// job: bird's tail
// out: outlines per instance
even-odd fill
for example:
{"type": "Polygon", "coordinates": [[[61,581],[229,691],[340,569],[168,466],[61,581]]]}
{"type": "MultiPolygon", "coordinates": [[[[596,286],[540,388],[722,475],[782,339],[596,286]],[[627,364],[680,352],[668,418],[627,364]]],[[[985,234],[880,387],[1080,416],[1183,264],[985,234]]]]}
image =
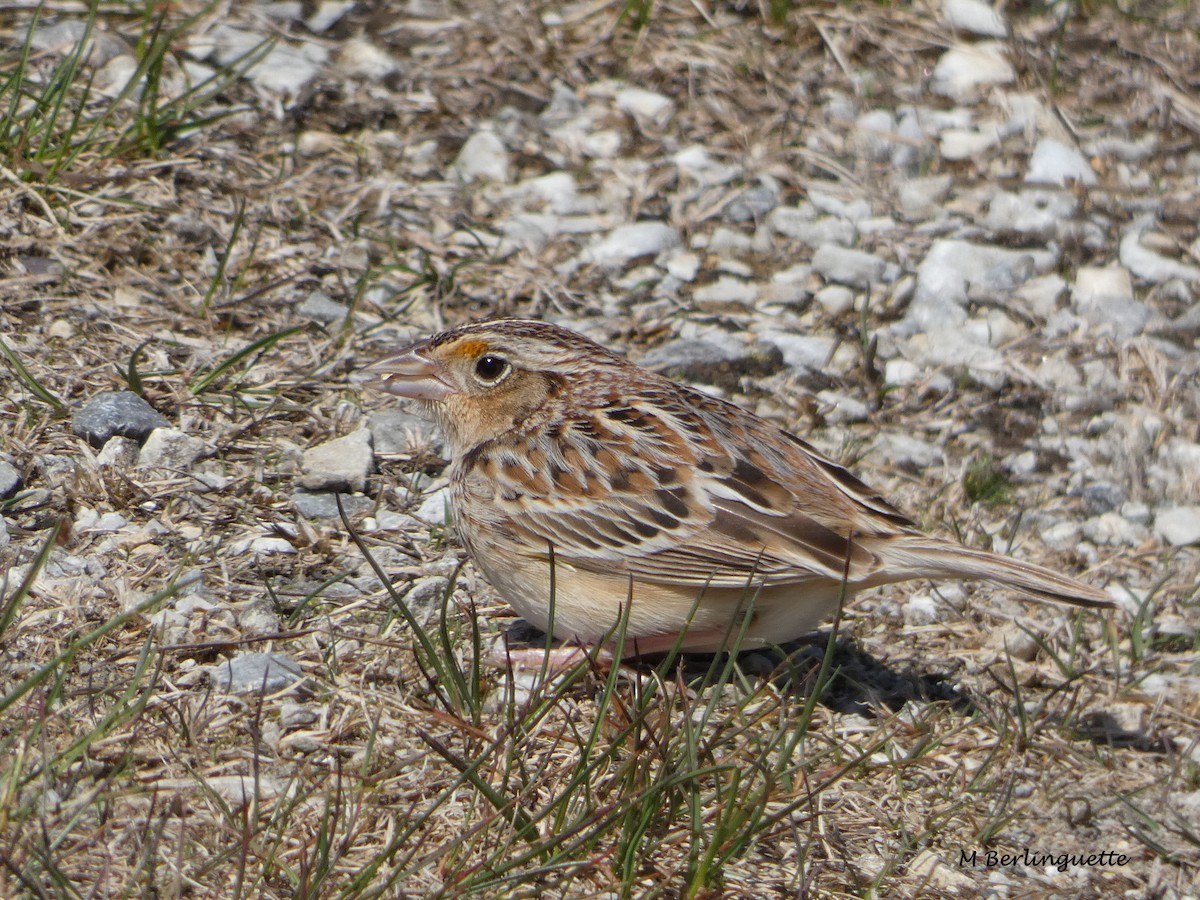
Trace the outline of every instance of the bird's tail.
{"type": "Polygon", "coordinates": [[[1037,599],[1067,603],[1088,608],[1113,608],[1117,606],[1107,593],[1068,576],[1036,564],[922,535],[890,535],[861,540],[882,562],[879,571],[889,573],[888,582],[914,578],[958,578],[990,581],[1021,591],[1037,599]]]}

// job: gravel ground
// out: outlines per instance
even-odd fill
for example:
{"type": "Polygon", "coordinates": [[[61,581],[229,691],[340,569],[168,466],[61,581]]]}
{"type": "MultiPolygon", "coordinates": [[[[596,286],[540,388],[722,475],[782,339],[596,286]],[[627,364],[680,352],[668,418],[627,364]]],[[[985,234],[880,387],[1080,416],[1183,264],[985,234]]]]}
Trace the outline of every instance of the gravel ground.
{"type": "MultiPolygon", "coordinates": [[[[1021,731],[1012,746],[985,720],[955,711],[939,722],[937,759],[910,778],[853,776],[807,810],[823,834],[803,851],[776,832],[727,863],[720,890],[954,896],[1108,895],[1194,897],[1200,827],[1200,676],[1196,655],[1200,610],[1200,12],[1190,4],[1150,4],[1133,16],[1113,4],[989,7],[973,2],[792,10],[781,23],[745,3],[514,5],[373,2],[199,4],[184,0],[167,12],[165,66],[145,71],[147,21],[124,8],[100,8],[75,83],[92,85],[72,152],[37,155],[42,135],[9,114],[0,138],[0,567],[15,608],[0,617],[0,690],[6,698],[1,744],[15,761],[0,822],[0,893],[47,894],[54,883],[129,892],[136,853],[75,841],[74,802],[102,783],[117,822],[149,822],[145,797],[165,791],[163,854],[185,845],[182,813],[216,797],[239,809],[243,782],[197,794],[193,780],[260,776],[263,809],[381,742],[389,759],[431,767],[417,734],[446,728],[413,691],[412,638],[366,559],[365,546],[419,619],[436,627],[444,598],[491,643],[511,614],[467,562],[446,523],[442,447],[431,426],[363,388],[362,367],[415,337],[477,317],[518,314],[567,324],[645,364],[746,405],[845,461],[930,529],[1057,567],[1108,589],[1123,608],[1106,624],[975,585],[906,585],[862,595],[842,622],[847,685],[811,726],[846,741],[940,697],[964,697],[1021,731]],[[145,712],[77,752],[71,747],[131,678],[150,634],[157,671],[145,712]],[[961,852],[1125,853],[1126,865],[963,864],[961,852]],[[20,683],[114,616],[117,627],[68,658],[59,681],[30,693],[20,683]],[[997,740],[1006,748],[983,801],[970,778],[997,740]],[[31,850],[30,820],[61,841],[31,850]],[[355,544],[338,514],[338,499],[365,543],[355,544]],[[55,761],[36,773],[28,753],[55,761]]],[[[29,11],[0,10],[5,64],[28,45],[25,108],[85,37],[83,6],[48,3],[31,38],[29,11]]],[[[449,804],[427,821],[424,856],[398,863],[412,894],[453,893],[447,858],[474,808],[449,804]]],[[[170,866],[178,894],[229,896],[228,835],[210,809],[193,829],[209,846],[170,866]]],[[[444,785],[385,760],[370,780],[376,824],[444,785]]],[[[604,889],[609,863],[595,860],[551,888],[572,897],[604,889]]],[[[262,896],[289,896],[286,880],[262,874],[262,896]]],[[[670,895],[677,868],[643,875],[670,895]]],[[[513,686],[499,670],[485,675],[497,698],[513,686]]],[[[387,845],[385,823],[360,848],[387,845]]],[[[363,864],[347,851],[337,878],[363,864]]]]}

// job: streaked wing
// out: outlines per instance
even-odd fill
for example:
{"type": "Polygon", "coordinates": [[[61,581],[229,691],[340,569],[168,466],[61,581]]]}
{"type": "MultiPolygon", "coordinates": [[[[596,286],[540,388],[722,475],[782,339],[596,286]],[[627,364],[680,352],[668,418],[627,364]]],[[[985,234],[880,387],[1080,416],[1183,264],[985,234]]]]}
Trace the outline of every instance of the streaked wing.
{"type": "Polygon", "coordinates": [[[860,482],[803,443],[726,403],[665,382],[643,389],[635,399],[613,399],[602,409],[556,429],[552,442],[524,448],[496,448],[471,464],[486,467],[478,484],[506,484],[491,500],[506,512],[503,524],[526,548],[552,548],[558,560],[589,571],[631,573],[653,583],[740,588],[750,583],[782,584],[817,579],[867,580],[880,564],[876,555],[846,537],[866,520],[878,532],[908,531],[913,525],[860,482]]]}

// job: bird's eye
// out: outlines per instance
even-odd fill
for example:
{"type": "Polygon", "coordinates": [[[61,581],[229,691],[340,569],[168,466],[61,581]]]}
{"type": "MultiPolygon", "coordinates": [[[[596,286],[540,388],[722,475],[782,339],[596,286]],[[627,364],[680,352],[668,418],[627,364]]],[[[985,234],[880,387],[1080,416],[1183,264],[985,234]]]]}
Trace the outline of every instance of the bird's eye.
{"type": "Polygon", "coordinates": [[[510,364],[503,358],[490,353],[479,358],[475,365],[475,374],[478,380],[489,385],[498,383],[510,370],[510,364]]]}

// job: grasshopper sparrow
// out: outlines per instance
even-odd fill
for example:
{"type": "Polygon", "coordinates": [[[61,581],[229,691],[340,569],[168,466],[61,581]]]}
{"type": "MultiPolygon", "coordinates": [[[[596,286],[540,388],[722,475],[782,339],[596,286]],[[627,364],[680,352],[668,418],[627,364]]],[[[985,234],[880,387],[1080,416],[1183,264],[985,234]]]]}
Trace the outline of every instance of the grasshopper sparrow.
{"type": "Polygon", "coordinates": [[[373,386],[419,403],[440,422],[451,452],[451,505],[459,535],[477,566],[517,614],[558,638],[589,643],[610,641],[626,615],[624,656],[679,647],[691,651],[719,651],[744,627],[743,647],[785,642],[813,630],[845,598],[862,589],[915,578],[988,579],[1038,598],[1092,607],[1112,607],[1108,594],[1050,569],[922,533],[913,522],[872,489],[803,441],[737,406],[658,376],[566,328],[528,320],[500,320],[467,325],[440,333],[373,367],[382,377],[373,386]]]}

